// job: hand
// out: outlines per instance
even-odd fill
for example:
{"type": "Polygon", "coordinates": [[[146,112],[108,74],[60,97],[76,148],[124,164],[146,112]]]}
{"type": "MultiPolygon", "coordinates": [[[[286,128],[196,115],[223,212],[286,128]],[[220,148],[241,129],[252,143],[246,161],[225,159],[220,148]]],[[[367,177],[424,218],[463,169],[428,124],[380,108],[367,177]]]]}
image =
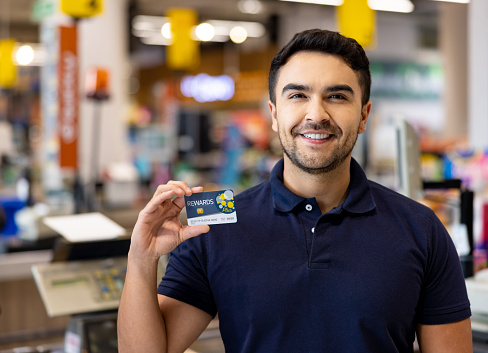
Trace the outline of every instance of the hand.
{"type": "Polygon", "coordinates": [[[140,213],[132,234],[131,242],[130,255],[140,260],[150,260],[159,259],[159,257],[170,252],[185,240],[209,231],[209,225],[185,226],[182,225],[179,219],[179,215],[184,206],[184,195],[189,196],[193,193],[203,192],[203,187],[198,187],[190,188],[186,182],[176,181],[169,181],[168,184],[160,185],[152,198],[140,213]]]}

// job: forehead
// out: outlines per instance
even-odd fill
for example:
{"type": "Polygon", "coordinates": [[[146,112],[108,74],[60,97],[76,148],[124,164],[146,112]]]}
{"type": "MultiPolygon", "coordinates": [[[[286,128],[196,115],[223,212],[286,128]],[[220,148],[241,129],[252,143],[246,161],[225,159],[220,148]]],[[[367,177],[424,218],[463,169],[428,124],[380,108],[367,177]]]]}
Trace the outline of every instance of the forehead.
{"type": "Polygon", "coordinates": [[[278,77],[277,86],[277,94],[280,94],[282,87],[290,83],[297,83],[311,85],[325,86],[339,84],[347,84],[351,86],[354,91],[360,92],[359,79],[357,73],[351,68],[347,64],[340,56],[318,52],[306,51],[301,51],[291,56],[285,65],[281,67],[278,77]]]}

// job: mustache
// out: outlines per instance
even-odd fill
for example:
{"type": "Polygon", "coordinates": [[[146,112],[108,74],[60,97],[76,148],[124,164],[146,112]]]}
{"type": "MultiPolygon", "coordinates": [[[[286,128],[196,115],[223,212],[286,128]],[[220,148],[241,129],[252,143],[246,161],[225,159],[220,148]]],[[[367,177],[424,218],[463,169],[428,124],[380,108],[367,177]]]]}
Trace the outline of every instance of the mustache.
{"type": "Polygon", "coordinates": [[[309,130],[323,131],[325,130],[332,134],[337,134],[337,129],[333,126],[331,125],[330,121],[317,122],[313,122],[309,121],[301,125],[298,125],[292,128],[291,132],[293,136],[297,136],[301,134],[302,131],[311,131],[309,130]]]}

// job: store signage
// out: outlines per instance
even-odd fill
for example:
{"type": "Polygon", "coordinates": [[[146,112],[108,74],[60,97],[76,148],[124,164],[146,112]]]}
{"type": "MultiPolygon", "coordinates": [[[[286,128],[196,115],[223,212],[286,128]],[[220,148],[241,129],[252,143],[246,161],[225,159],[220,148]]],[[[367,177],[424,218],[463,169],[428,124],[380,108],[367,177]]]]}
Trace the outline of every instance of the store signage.
{"type": "Polygon", "coordinates": [[[90,17],[101,13],[103,8],[103,0],[61,0],[61,11],[66,14],[74,18],[79,18],[90,17]]]}
{"type": "Polygon", "coordinates": [[[375,11],[368,6],[368,0],[344,0],[343,4],[337,8],[338,19],[340,32],[345,36],[356,39],[362,46],[366,47],[373,44],[375,32],[375,11]]]}
{"type": "Polygon", "coordinates": [[[370,66],[371,74],[373,78],[372,82],[371,93],[375,98],[381,98],[409,100],[409,99],[427,101],[429,100],[434,101],[441,99],[444,91],[445,82],[441,65],[433,64],[421,64],[406,62],[377,62],[373,61],[370,66]]]}
{"type": "Polygon", "coordinates": [[[45,18],[51,16],[55,14],[57,9],[57,5],[55,0],[36,0],[33,4],[31,10],[31,19],[35,22],[40,22],[45,18]]]}
{"type": "Polygon", "coordinates": [[[16,68],[13,62],[13,58],[12,57],[15,44],[15,40],[11,39],[0,40],[0,86],[4,88],[10,88],[14,86],[16,79],[16,68]]]}
{"type": "Polygon", "coordinates": [[[71,27],[60,26],[59,43],[60,49],[59,53],[58,74],[58,87],[59,113],[58,117],[59,131],[59,157],[60,167],[65,168],[77,168],[77,162],[78,119],[79,102],[78,85],[78,67],[77,44],[77,29],[75,26],[71,27]]]}
{"type": "Polygon", "coordinates": [[[172,38],[172,43],[167,48],[167,64],[170,69],[177,70],[188,70],[195,69],[200,64],[200,50],[199,43],[192,39],[191,31],[193,27],[197,25],[198,17],[195,11],[188,9],[173,9],[167,13],[170,23],[172,38]]]}
{"type": "Polygon", "coordinates": [[[210,76],[206,74],[201,74],[194,76],[186,76],[181,80],[180,89],[182,94],[187,97],[194,98],[196,101],[201,102],[228,101],[234,96],[235,86],[234,81],[231,77],[226,75],[216,76],[210,76]]]}

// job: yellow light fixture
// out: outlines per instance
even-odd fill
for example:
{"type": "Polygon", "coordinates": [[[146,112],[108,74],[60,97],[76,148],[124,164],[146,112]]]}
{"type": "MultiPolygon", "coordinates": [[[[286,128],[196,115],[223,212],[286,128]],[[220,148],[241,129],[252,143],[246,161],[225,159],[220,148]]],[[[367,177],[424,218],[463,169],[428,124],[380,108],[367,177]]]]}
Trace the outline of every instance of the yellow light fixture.
{"type": "Polygon", "coordinates": [[[175,70],[190,70],[198,67],[200,60],[200,50],[199,43],[193,40],[191,35],[193,27],[197,25],[197,14],[194,10],[187,8],[175,8],[168,11],[167,16],[171,25],[171,32],[173,36],[172,42],[168,47],[166,56],[168,67],[175,70]]]}
{"type": "Polygon", "coordinates": [[[351,37],[355,39],[364,47],[372,46],[374,44],[375,30],[375,11],[368,6],[367,0],[345,0],[343,5],[337,8],[337,11],[340,33],[347,37],[351,37]]]}
{"type": "Polygon", "coordinates": [[[0,42],[0,86],[4,88],[9,88],[13,87],[16,81],[17,71],[12,58],[15,44],[15,39],[2,39],[0,42]]]}
{"type": "Polygon", "coordinates": [[[60,8],[62,12],[74,18],[80,18],[91,17],[98,14],[102,13],[103,9],[103,0],[60,0],[60,8]]]}

